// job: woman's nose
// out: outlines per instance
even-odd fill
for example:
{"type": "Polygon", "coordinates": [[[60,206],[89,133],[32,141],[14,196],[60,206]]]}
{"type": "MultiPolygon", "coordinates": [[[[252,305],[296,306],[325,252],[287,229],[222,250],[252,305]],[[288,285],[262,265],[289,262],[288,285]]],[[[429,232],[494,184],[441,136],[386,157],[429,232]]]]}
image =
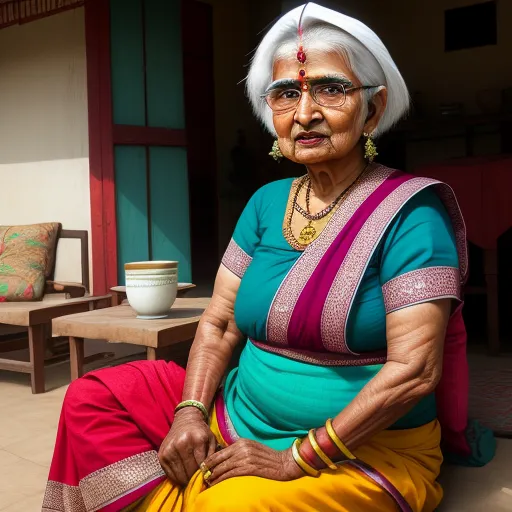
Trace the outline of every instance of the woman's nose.
{"type": "Polygon", "coordinates": [[[303,91],[296,110],[295,115],[295,121],[304,126],[308,126],[313,120],[322,118],[319,106],[313,99],[309,91],[303,91]]]}

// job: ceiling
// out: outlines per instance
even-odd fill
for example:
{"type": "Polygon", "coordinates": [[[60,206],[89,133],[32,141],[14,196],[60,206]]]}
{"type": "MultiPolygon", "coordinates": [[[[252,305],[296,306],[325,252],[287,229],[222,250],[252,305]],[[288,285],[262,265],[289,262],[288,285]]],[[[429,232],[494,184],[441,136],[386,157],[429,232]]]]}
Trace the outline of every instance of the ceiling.
{"type": "Polygon", "coordinates": [[[24,23],[60,12],[83,5],[84,0],[0,0],[0,29],[16,24],[24,23]]]}

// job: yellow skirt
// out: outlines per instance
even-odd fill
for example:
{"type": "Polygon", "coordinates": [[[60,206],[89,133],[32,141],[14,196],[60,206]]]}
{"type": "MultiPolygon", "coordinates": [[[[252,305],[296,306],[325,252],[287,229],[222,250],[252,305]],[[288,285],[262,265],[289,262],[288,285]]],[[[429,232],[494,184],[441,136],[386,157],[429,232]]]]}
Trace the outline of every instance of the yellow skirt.
{"type": "MultiPolygon", "coordinates": [[[[238,477],[227,480],[211,488],[205,487],[200,470],[195,474],[188,486],[184,489],[167,480],[137,505],[126,510],[142,512],[359,512],[396,512],[397,506],[392,498],[377,485],[356,469],[346,465],[336,470],[326,470],[317,478],[306,476],[296,480],[285,482],[269,480],[257,477],[238,477]]],[[[355,451],[357,457],[382,473],[401,493],[415,512],[433,512],[438,506],[444,493],[437,480],[443,458],[440,449],[440,425],[435,421],[419,428],[404,430],[384,431],[376,435],[372,440],[355,451]]],[[[211,428],[221,445],[227,445],[220,434],[215,414],[213,414],[211,428]]]]}

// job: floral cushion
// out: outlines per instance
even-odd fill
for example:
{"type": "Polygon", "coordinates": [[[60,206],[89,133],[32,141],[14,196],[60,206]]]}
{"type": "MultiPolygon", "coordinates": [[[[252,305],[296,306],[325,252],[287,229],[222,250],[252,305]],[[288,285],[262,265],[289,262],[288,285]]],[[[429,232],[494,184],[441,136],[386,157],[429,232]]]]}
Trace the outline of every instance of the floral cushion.
{"type": "Polygon", "coordinates": [[[0,302],[13,301],[34,301],[42,299],[44,292],[46,279],[51,275],[55,260],[57,235],[60,227],[60,223],[47,223],[34,225],[16,226],[0,226],[0,302]]]}

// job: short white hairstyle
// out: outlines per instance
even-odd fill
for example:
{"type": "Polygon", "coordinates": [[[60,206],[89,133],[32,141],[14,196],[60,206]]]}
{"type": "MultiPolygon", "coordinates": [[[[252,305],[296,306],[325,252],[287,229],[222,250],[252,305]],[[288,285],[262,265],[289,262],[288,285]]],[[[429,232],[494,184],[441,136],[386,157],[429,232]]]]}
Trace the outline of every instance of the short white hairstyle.
{"type": "MultiPolygon", "coordinates": [[[[343,56],[362,85],[382,85],[387,88],[388,96],[386,109],[374,133],[377,136],[383,134],[402,118],[409,108],[410,97],[404,80],[386,47],[377,35],[368,27],[360,21],[340,13],[313,3],[309,3],[292,10],[281,17],[266,34],[257,49],[251,63],[246,84],[247,93],[255,113],[270,133],[275,135],[272,111],[265,101],[264,94],[272,79],[274,61],[297,51],[299,42],[298,25],[302,13],[303,36],[302,40],[306,52],[337,52],[343,56]]],[[[371,88],[363,93],[366,109],[379,88],[371,88]]]]}

